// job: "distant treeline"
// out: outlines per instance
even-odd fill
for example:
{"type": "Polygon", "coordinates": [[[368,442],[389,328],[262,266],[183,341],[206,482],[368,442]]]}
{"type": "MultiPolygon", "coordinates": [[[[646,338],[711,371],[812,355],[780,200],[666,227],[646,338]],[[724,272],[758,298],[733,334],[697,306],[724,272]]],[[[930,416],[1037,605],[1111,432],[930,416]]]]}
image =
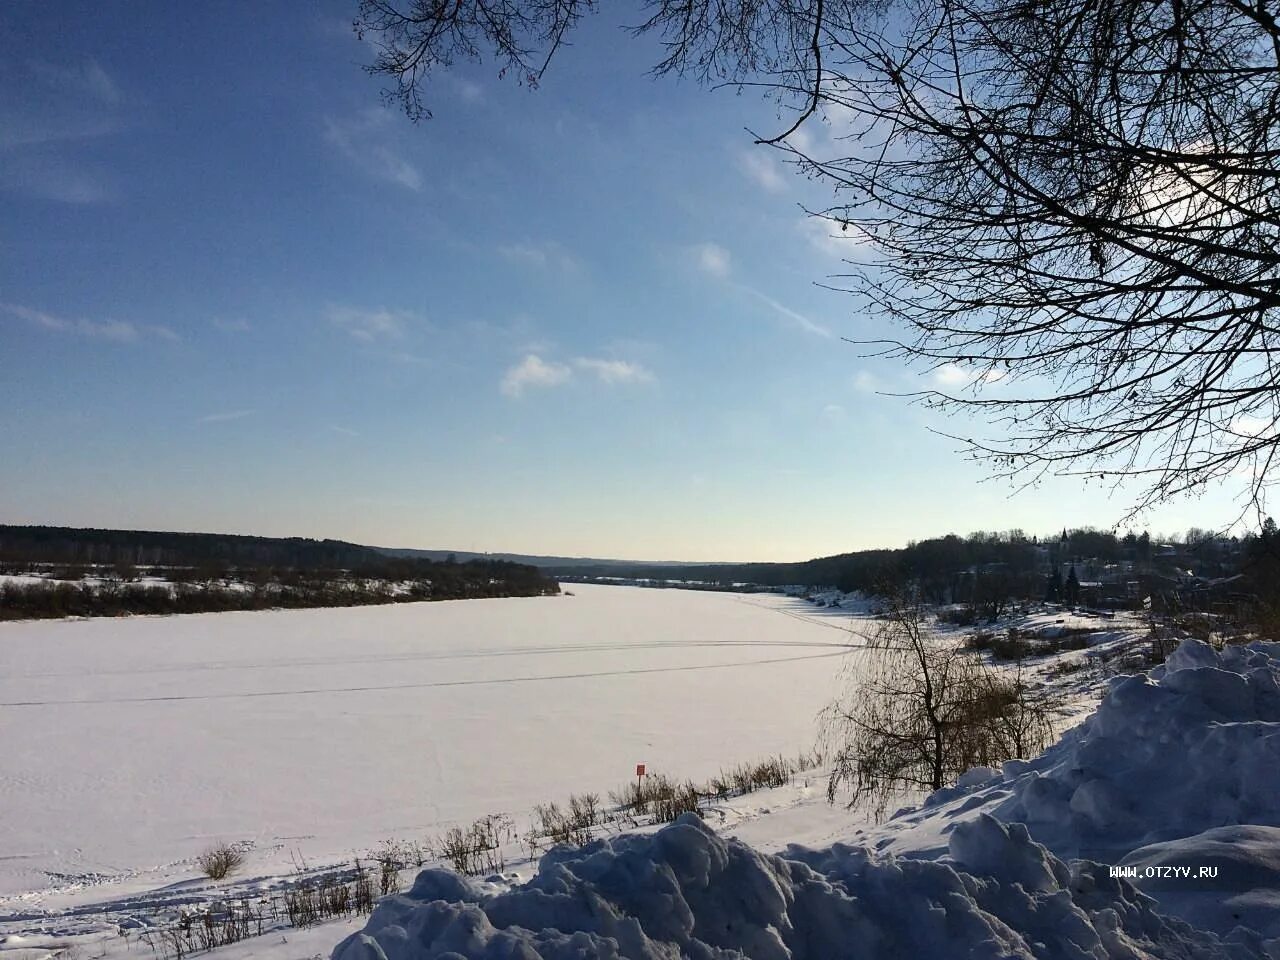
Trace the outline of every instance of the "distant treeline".
{"type": "Polygon", "coordinates": [[[303,570],[348,568],[388,559],[373,548],[341,541],[298,538],[276,538],[218,534],[111,530],[37,526],[0,525],[0,562],[12,562],[97,565],[132,564],[136,566],[192,566],[215,565],[303,570]]]}
{"type": "Polygon", "coordinates": [[[337,541],[34,527],[0,526],[0,574],[41,573],[47,580],[0,584],[0,619],[204,612],[277,608],[343,606],[429,600],[529,596],[559,593],[558,583],[532,566],[499,560],[443,561],[389,557],[374,549],[337,541]],[[169,583],[138,583],[146,575],[169,583]]]}
{"type": "Polygon", "coordinates": [[[209,581],[181,581],[169,584],[126,582],[118,579],[96,579],[78,582],[64,580],[0,583],[0,620],[152,614],[198,613],[289,608],[336,607],[469,598],[535,596],[560,592],[558,585],[530,568],[505,573],[486,564],[460,565],[431,579],[389,581],[379,579],[274,577],[264,571],[249,571],[247,580],[209,581]]]}
{"type": "Polygon", "coordinates": [[[1045,576],[1057,564],[1089,560],[1101,565],[1128,561],[1138,564],[1193,564],[1201,576],[1227,575],[1236,571],[1252,540],[1233,550],[1206,531],[1191,531],[1177,538],[1176,557],[1161,559],[1161,544],[1148,533],[1123,535],[1086,528],[1066,531],[1049,538],[1030,537],[1019,531],[974,533],[964,537],[953,534],[910,543],[904,548],[866,550],[792,563],[758,563],[662,566],[654,565],[548,568],[548,572],[565,578],[592,577],[618,577],[674,581],[701,581],[726,585],[744,583],[767,586],[822,585],[849,591],[873,592],[888,586],[917,586],[926,602],[945,602],[956,591],[958,579],[975,570],[1004,580],[1010,594],[1041,595],[1045,576]]]}

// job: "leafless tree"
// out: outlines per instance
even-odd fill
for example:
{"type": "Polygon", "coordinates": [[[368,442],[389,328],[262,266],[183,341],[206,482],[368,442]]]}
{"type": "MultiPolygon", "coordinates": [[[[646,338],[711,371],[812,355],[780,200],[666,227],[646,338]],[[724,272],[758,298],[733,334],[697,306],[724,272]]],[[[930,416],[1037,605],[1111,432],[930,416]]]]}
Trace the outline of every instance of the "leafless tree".
{"type": "Polygon", "coordinates": [[[989,668],[976,656],[932,634],[917,606],[891,597],[879,629],[869,636],[866,650],[852,663],[844,692],[823,714],[824,752],[833,759],[827,797],[832,801],[848,790],[850,806],[868,800],[876,816],[883,816],[892,800],[946,787],[972,767],[996,765],[1010,758],[1031,756],[1043,750],[1053,735],[1048,703],[1029,689],[1020,676],[989,668]]]}
{"type": "MultiPolygon", "coordinates": [[[[1133,512],[1232,475],[1245,478],[1260,509],[1280,442],[1276,353],[1280,299],[1280,26],[1267,0],[648,0],[635,31],[660,35],[665,47],[655,73],[688,72],[706,82],[763,87],[795,112],[765,138],[835,190],[836,204],[815,213],[849,236],[853,269],[831,284],[854,292],[901,323],[902,336],[872,349],[948,370],[964,387],[908,395],[953,412],[976,410],[997,427],[998,440],[961,435],[970,453],[1029,483],[1049,473],[1081,474],[1107,482],[1136,477],[1133,512]],[[787,140],[807,120],[827,123],[831,137],[787,140]]],[[[427,114],[419,95],[432,71],[460,59],[490,55],[534,85],[573,26],[596,5],[587,0],[361,0],[355,24],[381,51],[369,69],[393,82],[388,92],[415,118],[427,114]]]]}

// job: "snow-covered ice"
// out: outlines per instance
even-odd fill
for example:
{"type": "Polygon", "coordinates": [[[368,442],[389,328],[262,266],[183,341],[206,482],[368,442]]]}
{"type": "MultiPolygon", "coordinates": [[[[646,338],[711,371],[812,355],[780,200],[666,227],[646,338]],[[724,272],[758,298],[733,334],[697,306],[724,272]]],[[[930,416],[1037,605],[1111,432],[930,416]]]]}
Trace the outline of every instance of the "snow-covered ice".
{"type": "Polygon", "coordinates": [[[446,602],[351,608],[0,624],[0,896],[87,883],[141,888],[194,875],[191,859],[212,841],[254,841],[248,870],[285,873],[295,864],[345,861],[384,840],[424,837],[490,812],[521,816],[536,803],[623,786],[639,761],[670,775],[704,778],[728,764],[812,747],[817,713],[831,695],[850,620],[785,597],[572,585],[572,596],[446,602]]]}

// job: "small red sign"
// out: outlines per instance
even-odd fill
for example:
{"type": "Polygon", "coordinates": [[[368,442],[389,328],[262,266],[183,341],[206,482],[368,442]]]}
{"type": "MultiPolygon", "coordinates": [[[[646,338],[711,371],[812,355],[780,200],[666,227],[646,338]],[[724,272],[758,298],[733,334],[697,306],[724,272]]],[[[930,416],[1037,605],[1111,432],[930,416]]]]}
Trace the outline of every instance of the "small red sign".
{"type": "Polygon", "coordinates": [[[636,765],[636,776],[641,777],[645,775],[646,771],[645,764],[641,763],[636,765]]]}

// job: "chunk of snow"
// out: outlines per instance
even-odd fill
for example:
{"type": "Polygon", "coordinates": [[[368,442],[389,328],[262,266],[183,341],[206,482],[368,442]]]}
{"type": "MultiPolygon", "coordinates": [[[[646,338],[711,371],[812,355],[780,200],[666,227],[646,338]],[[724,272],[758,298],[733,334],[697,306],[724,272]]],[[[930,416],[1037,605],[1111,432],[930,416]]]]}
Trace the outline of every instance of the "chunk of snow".
{"type": "Polygon", "coordinates": [[[838,845],[818,852],[792,847],[782,856],[766,856],[739,842],[718,837],[695,816],[688,814],[652,836],[625,836],[547,854],[530,883],[493,896],[444,871],[423,871],[409,894],[382,900],[363,931],[339,943],[332,960],[417,960],[477,958],[674,960],[685,957],[700,960],[822,960],[896,958],[1050,958],[1261,957],[1254,942],[1227,942],[1154,913],[1151,901],[1123,882],[1092,874],[1083,882],[1021,829],[984,817],[956,832],[952,863],[876,857],[865,850],[838,845]]]}

